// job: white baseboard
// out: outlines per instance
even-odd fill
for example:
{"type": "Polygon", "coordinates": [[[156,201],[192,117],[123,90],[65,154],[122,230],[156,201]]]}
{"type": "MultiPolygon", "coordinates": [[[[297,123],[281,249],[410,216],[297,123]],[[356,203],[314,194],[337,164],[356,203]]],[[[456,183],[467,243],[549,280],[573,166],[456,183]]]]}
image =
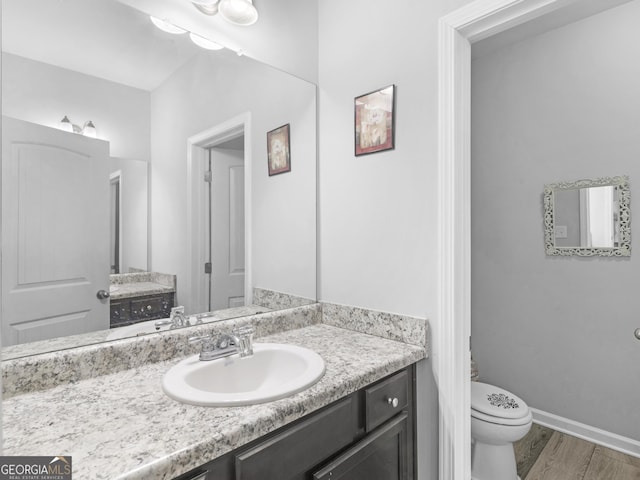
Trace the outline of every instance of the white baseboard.
{"type": "Polygon", "coordinates": [[[636,440],[625,437],[584,424],[537,409],[531,408],[534,423],[559,431],[620,452],[629,455],[640,458],[640,442],[636,440]]]}

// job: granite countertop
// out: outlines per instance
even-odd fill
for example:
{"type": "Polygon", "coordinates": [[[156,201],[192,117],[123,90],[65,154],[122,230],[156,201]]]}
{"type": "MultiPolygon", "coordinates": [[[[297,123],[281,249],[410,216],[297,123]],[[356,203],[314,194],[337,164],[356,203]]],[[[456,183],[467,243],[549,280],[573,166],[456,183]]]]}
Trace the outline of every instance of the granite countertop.
{"type": "Polygon", "coordinates": [[[110,286],[110,296],[112,300],[117,300],[125,298],[130,298],[140,296],[170,293],[174,293],[176,288],[153,282],[133,282],[131,283],[124,283],[110,286]]]}
{"type": "Polygon", "coordinates": [[[180,359],[173,359],[42,391],[15,396],[2,403],[4,448],[4,455],[72,455],[74,479],[171,479],[291,422],[406,366],[425,358],[425,348],[323,324],[318,324],[259,338],[257,342],[290,343],[310,348],[322,356],[326,364],[326,373],[317,384],[293,396],[268,403],[243,407],[200,407],[183,404],[171,399],[162,392],[161,381],[163,374],[180,359]]]}

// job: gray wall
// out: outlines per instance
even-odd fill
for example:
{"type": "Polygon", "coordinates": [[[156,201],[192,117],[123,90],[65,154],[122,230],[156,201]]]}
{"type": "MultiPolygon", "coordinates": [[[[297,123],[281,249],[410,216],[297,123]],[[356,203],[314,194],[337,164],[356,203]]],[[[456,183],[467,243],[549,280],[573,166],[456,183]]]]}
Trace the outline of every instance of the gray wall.
{"type": "Polygon", "coordinates": [[[623,259],[595,258],[557,258],[544,256],[542,195],[544,184],[601,176],[630,175],[633,209],[639,209],[640,182],[640,1],[636,0],[622,6],[568,26],[510,46],[474,61],[472,77],[472,322],[473,354],[479,365],[481,379],[513,391],[535,408],[640,441],[640,387],[640,343],[632,337],[634,329],[639,326],[640,297],[637,292],[640,269],[638,231],[633,231],[632,257],[623,259]]]}

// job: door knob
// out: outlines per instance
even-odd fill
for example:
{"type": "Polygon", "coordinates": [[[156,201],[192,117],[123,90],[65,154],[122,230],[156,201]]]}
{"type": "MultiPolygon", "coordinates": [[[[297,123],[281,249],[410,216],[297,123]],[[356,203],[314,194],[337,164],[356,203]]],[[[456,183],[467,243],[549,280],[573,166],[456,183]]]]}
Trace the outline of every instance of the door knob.
{"type": "Polygon", "coordinates": [[[634,335],[636,339],[640,340],[640,328],[638,328],[634,331],[634,335]]]}
{"type": "Polygon", "coordinates": [[[99,290],[96,295],[98,299],[102,300],[106,299],[110,297],[110,293],[107,291],[103,290],[99,290]]]}

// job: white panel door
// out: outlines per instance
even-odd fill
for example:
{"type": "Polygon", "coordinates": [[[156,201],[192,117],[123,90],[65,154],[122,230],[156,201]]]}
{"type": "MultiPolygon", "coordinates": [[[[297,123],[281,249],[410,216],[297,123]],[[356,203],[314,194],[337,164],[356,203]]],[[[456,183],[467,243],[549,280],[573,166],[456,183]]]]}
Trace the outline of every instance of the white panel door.
{"type": "Polygon", "coordinates": [[[245,243],[244,226],[244,160],[242,151],[229,149],[213,148],[211,152],[212,176],[211,213],[211,261],[212,265],[211,286],[211,310],[240,306],[244,306],[244,285],[245,263],[244,247],[245,243]]]}
{"type": "Polygon", "coordinates": [[[97,299],[97,291],[109,289],[109,143],[6,117],[2,117],[2,294],[1,301],[2,345],[10,345],[109,328],[109,301],[97,299]]]}

